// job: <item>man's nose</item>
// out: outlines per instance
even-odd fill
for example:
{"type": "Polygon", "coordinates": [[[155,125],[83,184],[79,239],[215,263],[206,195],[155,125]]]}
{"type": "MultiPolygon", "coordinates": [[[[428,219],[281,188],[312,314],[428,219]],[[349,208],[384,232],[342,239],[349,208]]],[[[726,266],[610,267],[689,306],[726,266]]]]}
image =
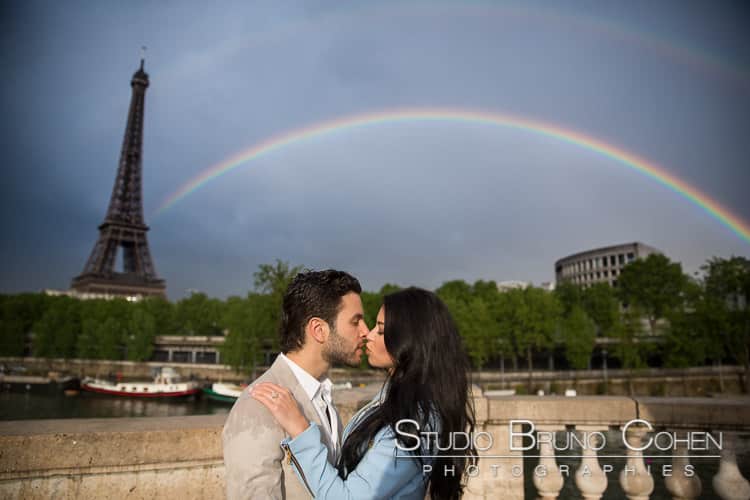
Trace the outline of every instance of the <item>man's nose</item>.
{"type": "Polygon", "coordinates": [[[363,318],[360,322],[359,327],[359,336],[362,337],[367,337],[368,333],[369,333],[369,329],[363,318]]]}

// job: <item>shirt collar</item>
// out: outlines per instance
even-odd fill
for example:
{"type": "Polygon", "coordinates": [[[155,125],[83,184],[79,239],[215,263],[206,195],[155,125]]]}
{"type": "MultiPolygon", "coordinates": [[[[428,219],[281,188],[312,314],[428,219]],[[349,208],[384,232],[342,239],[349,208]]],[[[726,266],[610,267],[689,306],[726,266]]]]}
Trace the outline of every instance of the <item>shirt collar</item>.
{"type": "Polygon", "coordinates": [[[282,353],[278,355],[286,362],[311,401],[317,396],[319,391],[322,393],[328,392],[329,398],[332,385],[331,380],[327,377],[320,381],[314,377],[297,364],[282,353]]]}
{"type": "Polygon", "coordinates": [[[329,377],[325,379],[321,381],[319,389],[320,394],[323,400],[327,403],[332,403],[332,390],[333,384],[329,377]]]}

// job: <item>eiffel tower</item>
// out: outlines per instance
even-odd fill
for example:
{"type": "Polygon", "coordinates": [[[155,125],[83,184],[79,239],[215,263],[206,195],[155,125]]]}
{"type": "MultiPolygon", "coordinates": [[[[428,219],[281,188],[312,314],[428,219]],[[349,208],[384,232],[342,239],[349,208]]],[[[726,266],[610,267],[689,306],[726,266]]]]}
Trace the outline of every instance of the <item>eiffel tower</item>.
{"type": "Polygon", "coordinates": [[[118,169],[107,212],[103,222],[99,227],[99,236],[81,274],[73,279],[71,288],[80,294],[135,297],[152,296],[165,296],[166,282],[158,278],[149,250],[146,234],[149,229],[144,223],[142,200],[142,153],[145,92],[149,84],[148,74],[144,70],[144,58],[140,62],[140,67],[134,74],[131,81],[132,95],[118,169]],[[118,253],[122,251],[122,271],[115,269],[118,253]]]}

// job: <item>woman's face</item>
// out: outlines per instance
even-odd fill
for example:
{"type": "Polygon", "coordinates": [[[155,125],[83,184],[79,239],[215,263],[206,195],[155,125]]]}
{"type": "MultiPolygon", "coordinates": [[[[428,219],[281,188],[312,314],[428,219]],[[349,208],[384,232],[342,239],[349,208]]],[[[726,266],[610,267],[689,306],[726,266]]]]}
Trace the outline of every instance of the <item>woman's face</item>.
{"type": "Polygon", "coordinates": [[[385,309],[382,305],[376,317],[376,323],[374,327],[367,335],[366,351],[369,363],[372,367],[377,368],[391,369],[395,366],[393,360],[387,350],[385,344],[384,332],[385,318],[385,309]]]}

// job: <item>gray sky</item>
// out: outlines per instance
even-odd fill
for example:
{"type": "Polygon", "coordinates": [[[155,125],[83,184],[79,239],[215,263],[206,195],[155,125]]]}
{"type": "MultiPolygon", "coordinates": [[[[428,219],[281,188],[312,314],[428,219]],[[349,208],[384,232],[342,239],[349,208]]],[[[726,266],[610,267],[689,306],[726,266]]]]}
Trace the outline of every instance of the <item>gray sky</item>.
{"type": "Polygon", "coordinates": [[[1,193],[0,293],[65,287],[80,273],[96,239],[111,194],[130,97],[129,80],[138,66],[140,45],[147,45],[146,68],[152,82],[146,96],[144,155],[144,200],[152,256],[173,300],[196,288],[216,297],[247,293],[258,265],[278,258],[313,268],[335,267],[353,272],[370,291],[387,282],[433,288],[450,279],[553,281],[555,259],[590,248],[632,241],[655,245],[692,273],[710,256],[750,255],[750,244],[694,203],[602,154],[533,133],[460,121],[387,123],[296,142],[212,180],[162,213],[154,213],[164,199],[203,170],[280,133],[349,115],[410,107],[440,107],[509,114],[574,130],[653,162],[720,203],[748,224],[750,173],[750,39],[746,33],[750,11],[740,2],[470,2],[350,2],[308,1],[293,2],[3,2],[0,6],[3,71],[2,88],[3,179],[1,193]]]}

